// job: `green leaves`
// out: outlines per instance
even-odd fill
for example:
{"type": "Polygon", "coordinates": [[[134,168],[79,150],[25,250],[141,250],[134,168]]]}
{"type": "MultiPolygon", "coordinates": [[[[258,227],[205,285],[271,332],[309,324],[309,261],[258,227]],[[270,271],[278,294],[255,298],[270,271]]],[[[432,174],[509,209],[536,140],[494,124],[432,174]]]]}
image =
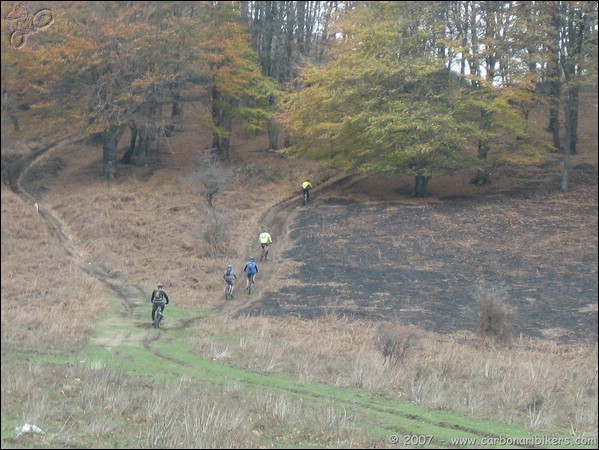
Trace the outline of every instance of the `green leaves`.
{"type": "MultiPolygon", "coordinates": [[[[435,27],[437,10],[435,6],[411,2],[370,2],[358,7],[349,14],[336,31],[339,38],[330,51],[328,62],[320,66],[306,66],[302,72],[299,88],[286,96],[281,117],[295,145],[287,150],[290,155],[310,157],[344,169],[353,169],[370,172],[392,171],[401,174],[428,176],[481,165],[481,158],[487,155],[478,152],[478,143],[483,142],[485,149],[501,127],[524,135],[524,121],[512,102],[506,101],[507,91],[491,86],[479,87],[447,68],[445,61],[437,57],[431,33],[440,33],[443,28],[435,27]]],[[[519,100],[524,107],[531,100],[521,96],[519,100]]]]}

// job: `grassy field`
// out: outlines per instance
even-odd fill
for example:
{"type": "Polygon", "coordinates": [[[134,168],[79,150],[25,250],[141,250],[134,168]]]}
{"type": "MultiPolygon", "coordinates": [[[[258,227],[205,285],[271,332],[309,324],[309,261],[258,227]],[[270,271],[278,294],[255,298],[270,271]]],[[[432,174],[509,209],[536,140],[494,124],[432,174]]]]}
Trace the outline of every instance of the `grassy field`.
{"type": "MultiPolygon", "coordinates": [[[[348,176],[306,161],[287,160],[267,150],[267,137],[235,136],[230,160],[208,171],[204,163],[211,137],[194,119],[195,106],[190,104],[174,136],[155,150],[148,166],[120,166],[117,180],[108,184],[101,176],[101,149],[76,140],[76,130],[65,140],[22,117],[22,131],[3,130],[2,162],[2,366],[2,448],[593,448],[597,448],[597,338],[567,344],[548,336],[542,339],[516,336],[508,342],[484,340],[468,330],[442,334],[396,321],[351,320],[337,313],[334,300],[316,318],[248,314],[281,289],[311,285],[297,276],[303,260],[283,256],[296,245],[290,236],[297,226],[298,183],[308,176],[316,185],[316,196],[348,194],[366,204],[400,199],[405,205],[415,201],[402,193],[413,180],[399,180],[403,189],[388,189],[389,178],[356,178],[353,184],[342,183],[348,176]],[[238,282],[235,301],[225,302],[222,272],[230,261],[238,270],[248,256],[258,256],[257,235],[266,222],[276,239],[251,296],[247,296],[238,282]],[[163,281],[172,302],[166,309],[166,322],[161,330],[151,328],[149,296],[157,281],[163,281]],[[28,163],[16,182],[9,175],[21,157],[30,155],[49,142],[61,142],[28,163]],[[206,182],[214,176],[223,182],[210,209],[205,198],[206,182]],[[31,431],[25,425],[36,425],[42,432],[31,431]]],[[[587,227],[576,229],[577,239],[597,248],[597,98],[585,103],[579,151],[574,167],[595,169],[589,178],[572,178],[572,194],[558,194],[563,202],[588,200],[587,227]]],[[[486,195],[458,178],[431,181],[432,202],[452,202],[450,197],[486,195]]],[[[507,183],[498,176],[487,189],[510,192],[519,178],[528,190],[533,178],[546,190],[557,174],[543,170],[527,166],[507,183]]],[[[567,245],[574,237],[565,233],[555,237],[555,246],[567,245]]],[[[326,233],[350,226],[351,222],[329,224],[326,233]]],[[[580,314],[597,314],[596,301],[580,314]]],[[[594,262],[584,269],[597,276],[596,252],[594,262]]]]}

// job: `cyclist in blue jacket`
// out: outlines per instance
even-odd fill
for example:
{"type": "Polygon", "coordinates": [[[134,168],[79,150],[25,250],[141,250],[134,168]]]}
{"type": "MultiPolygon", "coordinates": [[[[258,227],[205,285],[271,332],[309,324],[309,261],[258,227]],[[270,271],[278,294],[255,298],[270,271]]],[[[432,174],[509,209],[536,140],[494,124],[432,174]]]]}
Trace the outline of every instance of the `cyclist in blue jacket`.
{"type": "Polygon", "coordinates": [[[249,289],[250,285],[250,284],[254,284],[256,274],[259,270],[258,266],[253,257],[251,257],[247,263],[246,261],[246,263],[243,270],[247,275],[247,280],[246,289],[249,289]]]}

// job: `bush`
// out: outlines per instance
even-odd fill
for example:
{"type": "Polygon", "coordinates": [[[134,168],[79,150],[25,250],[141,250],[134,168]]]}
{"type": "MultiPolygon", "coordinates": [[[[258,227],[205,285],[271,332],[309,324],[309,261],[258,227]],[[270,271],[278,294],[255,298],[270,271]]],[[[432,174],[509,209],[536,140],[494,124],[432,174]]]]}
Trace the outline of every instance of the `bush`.
{"type": "Polygon", "coordinates": [[[253,167],[245,165],[234,169],[233,171],[235,174],[242,175],[248,178],[258,177],[265,181],[279,181],[283,178],[282,174],[275,169],[269,167],[258,165],[253,167]]]}
{"type": "Polygon", "coordinates": [[[231,220],[230,213],[222,207],[207,207],[203,211],[208,220],[208,225],[204,233],[205,240],[210,246],[214,255],[221,253],[227,253],[229,244],[230,232],[230,226],[231,220]]]}
{"type": "Polygon", "coordinates": [[[512,324],[515,312],[512,308],[504,303],[504,299],[508,296],[504,287],[495,287],[493,288],[478,288],[475,294],[475,299],[479,302],[478,311],[478,336],[486,341],[489,339],[502,344],[509,344],[512,339],[513,329],[512,324]]]}
{"type": "Polygon", "coordinates": [[[413,341],[414,335],[413,333],[402,333],[398,327],[389,324],[379,326],[375,340],[375,346],[383,356],[383,363],[396,364],[402,360],[406,355],[408,350],[411,346],[413,341]]]}

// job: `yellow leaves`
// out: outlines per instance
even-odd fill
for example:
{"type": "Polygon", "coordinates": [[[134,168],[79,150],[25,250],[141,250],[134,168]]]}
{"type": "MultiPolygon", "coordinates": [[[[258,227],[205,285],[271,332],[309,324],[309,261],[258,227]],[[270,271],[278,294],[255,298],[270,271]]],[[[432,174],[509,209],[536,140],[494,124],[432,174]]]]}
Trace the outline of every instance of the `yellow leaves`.
{"type": "Polygon", "coordinates": [[[102,123],[96,122],[92,124],[91,124],[86,127],[86,130],[89,135],[104,133],[109,127],[107,123],[102,123]]]}
{"type": "Polygon", "coordinates": [[[173,74],[154,72],[145,72],[131,82],[131,86],[135,91],[135,89],[148,90],[153,88],[158,85],[166,84],[171,81],[175,81],[175,75],[173,74]]]}

